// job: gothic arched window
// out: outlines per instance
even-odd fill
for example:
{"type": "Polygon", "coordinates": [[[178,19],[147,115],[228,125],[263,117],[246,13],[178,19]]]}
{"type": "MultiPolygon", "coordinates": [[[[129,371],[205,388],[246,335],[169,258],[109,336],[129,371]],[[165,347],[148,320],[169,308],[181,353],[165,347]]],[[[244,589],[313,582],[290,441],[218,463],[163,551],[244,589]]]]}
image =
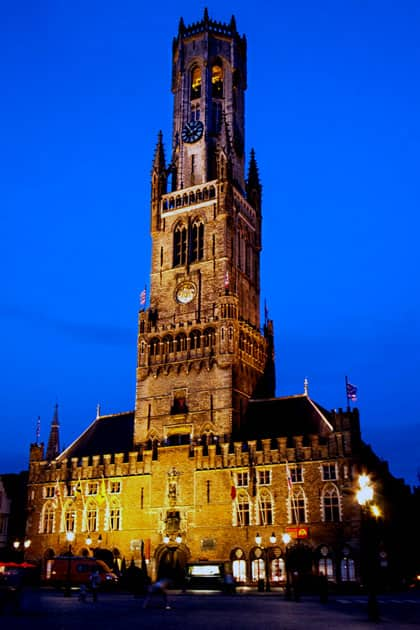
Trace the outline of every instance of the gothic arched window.
{"type": "Polygon", "coordinates": [[[98,511],[97,504],[93,501],[89,501],[86,505],[86,521],[85,528],[88,533],[94,532],[98,530],[98,511]]]}
{"type": "Polygon", "coordinates": [[[195,219],[192,225],[191,232],[191,262],[195,262],[203,259],[204,249],[204,223],[199,219],[195,219]]]}
{"type": "Polygon", "coordinates": [[[156,338],[152,338],[150,342],[150,354],[151,356],[155,356],[159,354],[159,345],[160,343],[159,338],[155,337],[156,338]]]}
{"type": "Polygon", "coordinates": [[[44,507],[42,512],[41,517],[40,529],[41,533],[51,534],[54,530],[54,523],[55,511],[54,507],[52,503],[48,502],[44,507]]]}
{"type": "Polygon", "coordinates": [[[200,331],[196,330],[192,330],[190,334],[190,349],[193,350],[199,349],[201,344],[201,336],[200,331]]]}
{"type": "Polygon", "coordinates": [[[110,504],[109,508],[108,523],[108,529],[111,531],[117,531],[121,529],[121,508],[117,500],[113,499],[110,504]]]}
{"type": "Polygon", "coordinates": [[[191,71],[191,85],[190,96],[191,100],[201,97],[201,71],[198,66],[194,66],[191,71]]]}
{"type": "Polygon", "coordinates": [[[212,96],[215,98],[223,98],[223,68],[219,62],[213,65],[211,71],[212,96]]]}
{"type": "Polygon", "coordinates": [[[335,485],[331,484],[325,487],[323,491],[322,498],[322,517],[325,522],[340,522],[340,509],[338,489],[335,485]]]}
{"type": "Polygon", "coordinates": [[[306,498],[303,489],[300,487],[295,487],[293,493],[289,499],[290,517],[291,523],[296,524],[305,523],[307,519],[306,518],[306,498]]]}
{"type": "Polygon", "coordinates": [[[258,499],[258,507],[259,525],[269,525],[273,524],[273,509],[271,493],[267,489],[262,489],[259,494],[258,499]]]}
{"type": "Polygon", "coordinates": [[[174,250],[173,254],[174,262],[174,266],[185,264],[187,260],[187,232],[186,227],[181,224],[178,224],[175,229],[174,236],[174,250]]]}
{"type": "Polygon", "coordinates": [[[207,328],[204,332],[204,346],[207,347],[213,347],[215,344],[215,330],[212,328],[207,328]]]}
{"type": "Polygon", "coordinates": [[[246,526],[250,525],[250,503],[248,493],[243,490],[238,493],[237,498],[236,506],[237,510],[237,526],[246,526]]]}

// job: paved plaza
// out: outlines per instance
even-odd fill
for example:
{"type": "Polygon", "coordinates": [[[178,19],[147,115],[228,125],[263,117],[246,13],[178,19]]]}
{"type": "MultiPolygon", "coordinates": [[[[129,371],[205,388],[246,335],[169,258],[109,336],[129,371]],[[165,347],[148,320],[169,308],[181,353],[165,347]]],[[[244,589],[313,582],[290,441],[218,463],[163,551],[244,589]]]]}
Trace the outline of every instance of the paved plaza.
{"type": "Polygon", "coordinates": [[[7,609],[0,617],[0,627],[15,630],[77,630],[91,627],[97,630],[115,630],[130,628],[148,629],[160,627],[187,630],[191,628],[228,630],[235,628],[250,630],[261,626],[285,630],[310,627],[311,630],[340,628],[341,629],[396,628],[400,629],[420,627],[420,593],[380,597],[381,621],[375,624],[368,621],[366,596],[333,597],[324,605],[315,597],[305,597],[299,602],[286,601],[281,593],[262,593],[250,592],[229,596],[216,593],[209,594],[169,592],[170,609],[166,610],[160,601],[153,601],[149,608],[143,609],[143,597],[137,598],[125,593],[102,593],[97,604],[90,601],[80,602],[75,591],[70,599],[58,592],[50,590],[31,590],[25,592],[21,610],[17,613],[7,609]]]}

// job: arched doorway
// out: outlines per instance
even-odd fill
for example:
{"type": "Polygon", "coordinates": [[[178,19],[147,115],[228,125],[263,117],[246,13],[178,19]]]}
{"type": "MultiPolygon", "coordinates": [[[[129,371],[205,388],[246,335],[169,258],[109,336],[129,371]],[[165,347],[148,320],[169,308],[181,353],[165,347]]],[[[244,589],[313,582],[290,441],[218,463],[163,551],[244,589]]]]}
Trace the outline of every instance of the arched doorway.
{"type": "Polygon", "coordinates": [[[165,577],[171,580],[173,586],[182,586],[185,580],[185,569],[190,553],[188,549],[185,545],[167,544],[169,545],[161,545],[156,551],[156,559],[157,575],[158,579],[165,577]]]}

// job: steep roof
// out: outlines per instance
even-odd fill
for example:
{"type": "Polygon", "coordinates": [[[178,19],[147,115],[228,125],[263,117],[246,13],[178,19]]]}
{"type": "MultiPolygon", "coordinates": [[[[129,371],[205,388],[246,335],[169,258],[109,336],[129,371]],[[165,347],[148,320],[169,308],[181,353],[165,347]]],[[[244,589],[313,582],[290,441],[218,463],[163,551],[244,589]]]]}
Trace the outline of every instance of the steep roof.
{"type": "Polygon", "coordinates": [[[133,449],[134,421],[134,411],[104,416],[98,416],[88,428],[68,447],[57,457],[58,462],[66,458],[89,456],[101,454],[127,453],[133,449]]]}
{"type": "Polygon", "coordinates": [[[323,436],[327,435],[333,431],[332,419],[329,412],[324,409],[318,404],[311,400],[307,394],[260,400],[250,400],[244,425],[244,436],[248,439],[258,438],[285,437],[289,436],[317,434],[323,436]]]}

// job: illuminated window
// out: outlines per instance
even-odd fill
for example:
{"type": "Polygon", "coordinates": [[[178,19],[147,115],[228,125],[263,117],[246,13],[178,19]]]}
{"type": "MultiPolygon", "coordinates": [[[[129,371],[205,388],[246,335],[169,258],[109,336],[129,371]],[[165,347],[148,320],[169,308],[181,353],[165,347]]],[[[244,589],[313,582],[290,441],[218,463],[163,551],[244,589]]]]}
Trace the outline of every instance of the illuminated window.
{"type": "Polygon", "coordinates": [[[322,497],[323,521],[327,522],[336,522],[340,521],[340,514],[339,495],[336,486],[330,484],[324,489],[322,497]]]}
{"type": "Polygon", "coordinates": [[[290,466],[290,474],[292,483],[299,483],[303,482],[303,470],[301,465],[297,465],[293,466],[290,466]]]}
{"type": "Polygon", "coordinates": [[[271,495],[269,491],[264,489],[259,493],[258,500],[258,504],[259,524],[264,525],[269,525],[273,523],[273,515],[272,500],[271,495]]]}
{"type": "Polygon", "coordinates": [[[246,561],[242,559],[232,561],[232,570],[234,578],[236,582],[245,583],[247,579],[246,566],[246,561]]]}
{"type": "Polygon", "coordinates": [[[191,72],[191,85],[190,98],[193,99],[201,97],[201,71],[199,67],[195,66],[191,72]]]}
{"type": "Polygon", "coordinates": [[[117,531],[121,529],[121,509],[119,506],[115,505],[111,505],[109,512],[109,530],[112,531],[117,531]]]}
{"type": "Polygon", "coordinates": [[[289,501],[290,519],[291,523],[295,524],[306,523],[306,500],[305,495],[302,488],[299,487],[294,490],[293,494],[289,497],[289,501]]]}
{"type": "Polygon", "coordinates": [[[75,511],[71,509],[67,509],[65,513],[65,531],[68,532],[73,532],[75,531],[76,523],[76,513],[75,511]]]}
{"type": "Polygon", "coordinates": [[[49,534],[53,533],[54,529],[54,521],[55,511],[51,503],[46,504],[42,513],[41,520],[41,533],[49,534]]]}
{"type": "Polygon", "coordinates": [[[337,479],[336,463],[331,463],[333,464],[327,463],[329,464],[323,464],[322,467],[322,477],[324,481],[335,480],[337,479]]]}
{"type": "Polygon", "coordinates": [[[113,494],[120,493],[121,491],[121,482],[119,481],[110,481],[110,485],[109,492],[113,494]]]}
{"type": "Polygon", "coordinates": [[[326,557],[324,557],[319,559],[318,566],[318,571],[319,575],[324,575],[329,579],[334,579],[334,567],[332,558],[326,557]]]}
{"type": "Polygon", "coordinates": [[[352,558],[345,557],[341,561],[340,569],[341,575],[341,579],[344,583],[344,581],[353,581],[356,579],[355,572],[355,564],[352,558]]]}
{"type": "Polygon", "coordinates": [[[248,472],[238,472],[237,475],[237,486],[240,487],[248,487],[249,481],[249,479],[248,472]]]}
{"type": "Polygon", "coordinates": [[[98,483],[96,482],[89,482],[88,485],[88,489],[87,494],[90,495],[96,495],[98,492],[98,483]]]}
{"type": "Polygon", "coordinates": [[[251,567],[252,573],[252,581],[256,582],[259,580],[265,580],[265,564],[263,559],[262,558],[258,558],[253,560],[252,561],[251,567]]]}
{"type": "Polygon", "coordinates": [[[271,560],[270,567],[270,581],[277,583],[285,581],[286,577],[285,566],[285,562],[283,558],[279,557],[280,558],[275,558],[271,560]]]}
{"type": "Polygon", "coordinates": [[[212,94],[213,98],[223,98],[223,70],[220,64],[213,64],[211,72],[212,94]]]}
{"type": "Polygon", "coordinates": [[[270,485],[271,483],[271,471],[269,470],[259,470],[258,473],[258,481],[259,485],[270,485]]]}
{"type": "Polygon", "coordinates": [[[246,526],[250,525],[250,505],[249,498],[247,493],[243,491],[238,493],[236,506],[237,508],[237,526],[246,526]]]}
{"type": "Polygon", "coordinates": [[[86,510],[86,528],[88,532],[92,532],[97,531],[98,523],[98,513],[96,504],[92,503],[88,503],[86,510]]]}

